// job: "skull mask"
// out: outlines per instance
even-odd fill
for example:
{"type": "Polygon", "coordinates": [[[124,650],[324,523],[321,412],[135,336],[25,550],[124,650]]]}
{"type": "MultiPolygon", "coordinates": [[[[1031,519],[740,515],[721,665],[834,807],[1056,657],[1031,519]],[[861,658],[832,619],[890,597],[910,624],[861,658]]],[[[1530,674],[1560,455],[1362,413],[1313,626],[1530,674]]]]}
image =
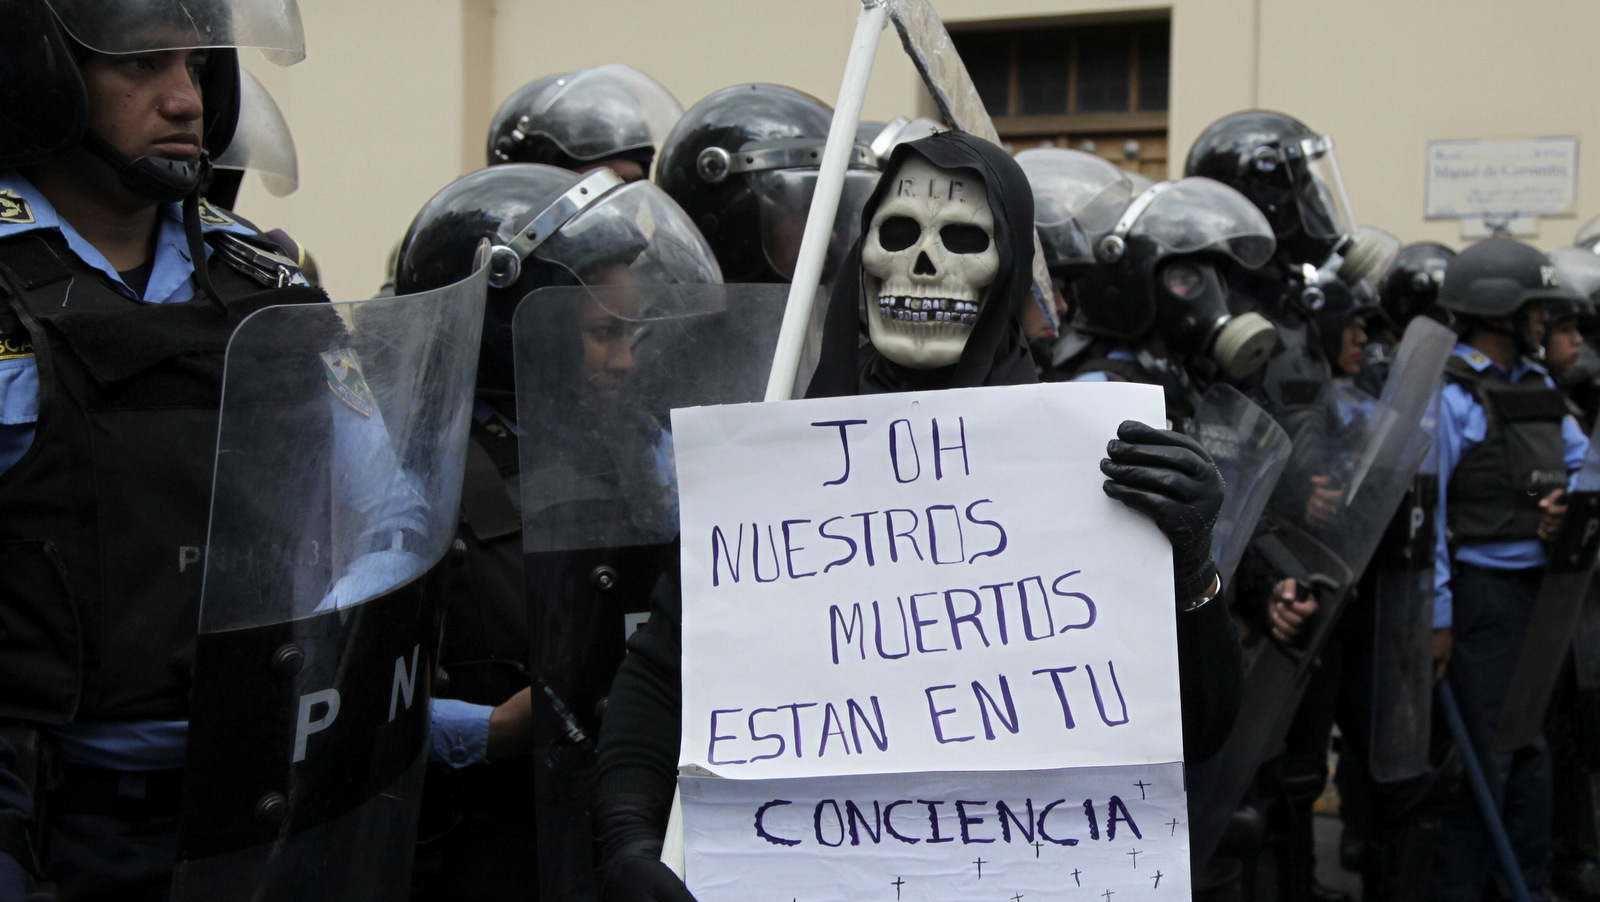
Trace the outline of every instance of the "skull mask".
{"type": "Polygon", "coordinates": [[[870,341],[890,361],[915,369],[931,369],[956,364],[981,312],[985,292],[998,273],[999,255],[994,239],[995,223],[983,180],[975,172],[943,170],[914,154],[886,178],[893,179],[891,190],[874,214],[861,251],[862,277],[870,341]]]}

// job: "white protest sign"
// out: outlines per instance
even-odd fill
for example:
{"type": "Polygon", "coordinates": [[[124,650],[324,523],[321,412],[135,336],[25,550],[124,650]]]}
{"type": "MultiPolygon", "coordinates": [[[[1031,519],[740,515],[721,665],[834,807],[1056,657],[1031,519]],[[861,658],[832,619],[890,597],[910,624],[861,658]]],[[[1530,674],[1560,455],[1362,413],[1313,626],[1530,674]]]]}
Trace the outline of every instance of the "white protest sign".
{"type": "Polygon", "coordinates": [[[1578,141],[1574,136],[1505,140],[1442,140],[1429,142],[1426,187],[1426,218],[1470,218],[1490,216],[1535,216],[1573,213],[1576,197],[1578,141]]]}
{"type": "Polygon", "coordinates": [[[680,762],[739,780],[874,773],[1050,769],[1182,761],[1171,547],[1150,519],[1105,496],[1098,462],[1123,419],[1165,423],[1161,389],[1125,383],[1066,383],[694,408],[672,412],[681,502],[683,617],[683,729],[680,762]]]}
{"type": "Polygon", "coordinates": [[[1044,771],[867,776],[751,781],[687,778],[680,780],[687,833],[687,875],[690,889],[701,902],[741,902],[788,897],[799,902],[930,902],[954,899],[1017,900],[1071,898],[1115,902],[1119,898],[1189,899],[1189,844],[1182,764],[1044,771]]]}

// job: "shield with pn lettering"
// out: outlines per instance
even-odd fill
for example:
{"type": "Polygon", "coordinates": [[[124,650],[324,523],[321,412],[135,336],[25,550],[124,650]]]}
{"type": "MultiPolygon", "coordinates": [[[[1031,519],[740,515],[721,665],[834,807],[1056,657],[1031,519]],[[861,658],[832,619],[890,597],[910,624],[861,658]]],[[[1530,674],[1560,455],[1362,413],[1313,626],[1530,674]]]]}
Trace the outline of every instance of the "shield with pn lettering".
{"type": "Polygon", "coordinates": [[[678,407],[759,401],[764,392],[787,297],[787,285],[617,285],[541,288],[520,302],[514,320],[523,530],[535,705],[535,775],[542,899],[592,898],[596,894],[590,815],[595,795],[595,749],[610,687],[630,633],[644,623],[658,578],[676,559],[678,508],[669,411],[678,407]]]}
{"type": "Polygon", "coordinates": [[[456,529],[488,269],[481,267],[469,279],[427,293],[352,303],[265,308],[241,323],[228,345],[198,637],[174,890],[176,900],[286,899],[371,900],[404,898],[408,887],[428,733],[430,686],[436,644],[435,580],[456,529]]]}

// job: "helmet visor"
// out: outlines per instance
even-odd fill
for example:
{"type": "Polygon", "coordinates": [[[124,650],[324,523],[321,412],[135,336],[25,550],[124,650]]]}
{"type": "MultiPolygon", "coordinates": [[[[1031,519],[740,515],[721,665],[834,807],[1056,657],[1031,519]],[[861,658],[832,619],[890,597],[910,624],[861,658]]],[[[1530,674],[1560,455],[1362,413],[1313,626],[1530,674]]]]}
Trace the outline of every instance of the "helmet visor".
{"type": "Polygon", "coordinates": [[[1274,231],[1259,209],[1240,193],[1208,178],[1195,176],[1182,179],[1158,195],[1128,231],[1129,237],[1145,237],[1170,254],[1221,253],[1247,267],[1259,267],[1270,259],[1275,249],[1274,231]]]}
{"type": "Polygon", "coordinates": [[[255,77],[241,67],[239,121],[229,147],[212,163],[216,169],[251,170],[258,172],[269,192],[276,196],[285,196],[296,190],[298,183],[298,166],[295,145],[285,118],[271,96],[255,77]]]}
{"type": "Polygon", "coordinates": [[[528,134],[541,134],[557,144],[566,155],[578,160],[600,160],[627,151],[659,145],[685,111],[667,89],[642,72],[625,65],[613,64],[580,70],[556,80],[549,91],[537,101],[530,112],[528,134]]]}
{"type": "Polygon", "coordinates": [[[168,50],[225,47],[259,49],[273,63],[286,66],[300,61],[305,57],[304,35],[297,0],[45,0],[72,38],[92,51],[114,55],[168,50]]]}
{"type": "Polygon", "coordinates": [[[613,189],[571,219],[535,249],[534,256],[565,268],[585,285],[640,285],[720,283],[721,273],[711,249],[683,211],[652,182],[638,181],[613,189]]]}
{"type": "Polygon", "coordinates": [[[1106,161],[1085,153],[1063,149],[1042,149],[1022,152],[1016,156],[1033,189],[1036,227],[1050,267],[1094,263],[1093,246],[1114,228],[1122,212],[1137,192],[1126,173],[1106,161]]]}
{"type": "Polygon", "coordinates": [[[1600,296],[1600,257],[1584,248],[1561,248],[1550,253],[1549,256],[1562,286],[1582,298],[1593,300],[1600,296]]]}
{"type": "MultiPolygon", "coordinates": [[[[786,279],[792,280],[819,171],[815,169],[780,169],[750,173],[749,182],[759,201],[763,250],[771,267],[786,279]]],[[[823,281],[831,281],[860,233],[862,211],[878,180],[879,174],[876,170],[853,170],[847,171],[833,226],[823,270],[823,281]]]]}
{"type": "Polygon", "coordinates": [[[1284,149],[1304,228],[1309,237],[1324,240],[1336,240],[1352,234],[1356,226],[1334,153],[1331,136],[1322,136],[1305,139],[1284,149]]]}

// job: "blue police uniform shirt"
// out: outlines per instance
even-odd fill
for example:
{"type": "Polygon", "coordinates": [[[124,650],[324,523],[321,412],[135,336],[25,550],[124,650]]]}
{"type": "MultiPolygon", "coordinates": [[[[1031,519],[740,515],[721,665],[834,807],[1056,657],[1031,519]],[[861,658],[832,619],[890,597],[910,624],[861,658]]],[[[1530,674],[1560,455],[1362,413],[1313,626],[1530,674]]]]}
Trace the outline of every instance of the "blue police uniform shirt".
{"type": "MultiPolygon", "coordinates": [[[[1435,581],[1434,628],[1447,628],[1452,624],[1451,557],[1446,533],[1447,493],[1454,470],[1464,455],[1487,437],[1487,413],[1470,390],[1451,381],[1445,384],[1441,393],[1436,442],[1439,470],[1438,524],[1435,560],[1435,581]]],[[[1455,548],[1455,560],[1485,569],[1517,570],[1544,566],[1547,557],[1542,543],[1538,539],[1462,542],[1455,548]]],[[[1541,366],[1520,358],[1509,373],[1469,345],[1458,342],[1452,353],[1480,372],[1489,371],[1509,382],[1516,382],[1530,372],[1542,374],[1547,383],[1555,387],[1541,366]]],[[[1568,415],[1563,422],[1564,461],[1570,475],[1582,465],[1589,443],[1575,419],[1568,415]]]]}
{"type": "MultiPolygon", "coordinates": [[[[1118,344],[1102,356],[1106,359],[1121,360],[1137,362],[1137,355],[1130,345],[1118,344]]],[[[1069,381],[1076,382],[1104,382],[1111,381],[1110,375],[1104,371],[1097,370],[1078,373],[1069,381]]]]}
{"type": "MultiPolygon", "coordinates": [[[[55,212],[49,201],[15,170],[0,170],[0,239],[37,230],[57,230],[69,248],[85,264],[104,273],[120,292],[149,303],[183,303],[194,296],[193,268],[178,204],[162,204],[150,274],[142,294],[129,287],[105,257],[55,212]]],[[[73,723],[54,728],[63,760],[76,764],[131,771],[172,769],[183,767],[187,735],[187,721],[135,721],[127,722],[73,723]]],[[[0,475],[11,468],[31,444],[37,423],[39,382],[35,356],[20,345],[21,336],[0,336],[0,475]]],[[[491,707],[439,699],[431,705],[430,756],[458,767],[485,760],[491,707]]],[[[244,235],[256,234],[252,228],[232,222],[202,223],[203,232],[221,231],[244,235]]],[[[385,525],[421,527],[396,505],[382,517],[385,525]]],[[[398,474],[392,480],[377,480],[368,491],[393,491],[398,474]]],[[[348,443],[355,449],[364,445],[360,440],[348,443]]]]}

